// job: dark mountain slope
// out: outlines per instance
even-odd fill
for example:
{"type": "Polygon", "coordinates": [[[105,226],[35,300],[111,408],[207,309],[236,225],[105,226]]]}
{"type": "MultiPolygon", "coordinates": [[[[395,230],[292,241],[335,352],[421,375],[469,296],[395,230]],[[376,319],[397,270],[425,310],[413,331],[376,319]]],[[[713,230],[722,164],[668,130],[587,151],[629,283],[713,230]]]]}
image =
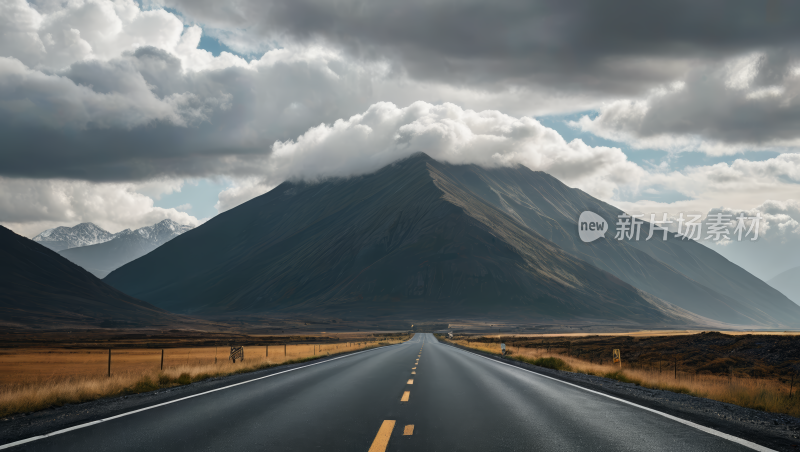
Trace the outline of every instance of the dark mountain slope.
{"type": "Polygon", "coordinates": [[[643,226],[641,240],[620,242],[613,238],[617,216],[623,212],[578,190],[570,188],[546,173],[532,171],[524,167],[487,169],[472,165],[450,166],[450,174],[475,194],[556,244],[569,253],[615,275],[638,288],[669,302],[703,316],[730,323],[778,328],[800,326],[800,308],[767,284],[703,245],[693,241],[677,239],[672,233],[666,242],[662,240],[658,230],[650,241],[644,240],[649,233],[649,225],[643,226]],[[580,213],[587,210],[597,213],[608,222],[610,230],[606,238],[587,244],[579,240],[577,221],[580,213]]]}
{"type": "Polygon", "coordinates": [[[488,315],[499,317],[602,319],[626,323],[667,325],[708,322],[636,289],[609,274],[571,256],[462,187],[447,175],[448,167],[420,154],[366,176],[311,185],[288,183],[223,214],[111,273],[105,282],[168,310],[213,314],[235,312],[309,313],[354,318],[382,315],[404,316],[408,318],[458,317],[488,315]]]}
{"type": "Polygon", "coordinates": [[[178,317],[114,289],[46,247],[0,226],[0,323],[5,326],[45,328],[78,327],[119,327],[174,324],[180,321],[178,317]]]}

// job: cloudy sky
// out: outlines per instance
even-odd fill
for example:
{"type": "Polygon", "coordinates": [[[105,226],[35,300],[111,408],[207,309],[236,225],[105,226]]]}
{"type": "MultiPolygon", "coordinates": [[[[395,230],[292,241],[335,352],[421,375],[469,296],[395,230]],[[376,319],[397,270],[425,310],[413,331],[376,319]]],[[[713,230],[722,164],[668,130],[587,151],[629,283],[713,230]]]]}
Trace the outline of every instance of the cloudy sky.
{"type": "Polygon", "coordinates": [[[765,280],[800,262],[800,26],[800,3],[788,0],[676,2],[609,1],[333,0],[156,1],[0,0],[0,223],[29,238],[50,227],[90,221],[113,232],[152,224],[165,218],[196,225],[289,179],[311,180],[365,173],[419,150],[447,162],[492,166],[521,164],[551,174],[631,213],[744,212],[765,217],[762,238],[755,244],[708,244],[765,280]]]}

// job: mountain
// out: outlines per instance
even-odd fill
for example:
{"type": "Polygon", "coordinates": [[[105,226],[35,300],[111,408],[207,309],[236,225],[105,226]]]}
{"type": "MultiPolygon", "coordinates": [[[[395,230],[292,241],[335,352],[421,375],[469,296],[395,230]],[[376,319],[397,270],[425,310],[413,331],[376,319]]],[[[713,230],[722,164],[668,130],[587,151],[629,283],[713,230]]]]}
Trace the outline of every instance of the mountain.
{"type": "Polygon", "coordinates": [[[97,244],[66,249],[58,252],[63,256],[99,278],[103,278],[115,269],[148,253],[172,239],[185,232],[192,229],[192,226],[182,225],[168,219],[151,226],[142,228],[132,231],[127,229],[114,235],[113,239],[97,244]]]}
{"type": "Polygon", "coordinates": [[[113,239],[115,235],[91,223],[82,223],[72,227],[66,227],[62,226],[47,230],[34,237],[33,240],[54,251],[60,251],[66,249],[103,243],[113,239]]]}
{"type": "Polygon", "coordinates": [[[644,224],[639,241],[619,241],[614,239],[614,228],[622,211],[579,190],[571,188],[546,173],[532,171],[524,167],[487,169],[472,165],[449,166],[449,174],[472,193],[511,216],[518,222],[537,232],[570,254],[612,274],[635,287],[697,314],[726,323],[772,328],[800,327],[800,308],[780,292],[700,243],[690,240],[681,240],[671,233],[665,242],[657,230],[653,240],[644,240],[649,234],[649,224],[644,224]],[[588,244],[579,239],[577,220],[583,211],[591,211],[604,218],[612,231],[604,238],[588,244]]]}
{"type": "Polygon", "coordinates": [[[776,276],[768,281],[767,283],[796,303],[800,305],[800,266],[785,271],[776,276]]]}
{"type": "Polygon", "coordinates": [[[634,288],[614,276],[572,256],[474,194],[452,177],[453,167],[419,154],[366,176],[311,184],[285,182],[268,193],[219,215],[144,256],[112,272],[104,281],[123,291],[174,312],[210,314],[241,313],[308,314],[355,318],[390,316],[397,318],[463,318],[471,316],[524,319],[565,319],[655,325],[708,325],[712,322],[634,288]]]}
{"type": "Polygon", "coordinates": [[[0,324],[4,327],[50,328],[97,327],[131,327],[161,325],[172,325],[188,323],[187,319],[167,312],[125,294],[104,283],[57,253],[33,241],[18,235],[4,227],[0,227],[0,324]]]}

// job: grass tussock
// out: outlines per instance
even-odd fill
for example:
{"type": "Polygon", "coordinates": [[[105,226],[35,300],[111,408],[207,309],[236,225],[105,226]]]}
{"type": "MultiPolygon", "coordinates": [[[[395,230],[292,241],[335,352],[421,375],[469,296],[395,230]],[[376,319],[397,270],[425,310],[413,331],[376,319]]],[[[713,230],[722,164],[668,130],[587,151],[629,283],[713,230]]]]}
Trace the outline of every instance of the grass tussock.
{"type": "Polygon", "coordinates": [[[59,376],[46,380],[38,380],[28,383],[17,383],[0,386],[0,418],[15,414],[37,411],[48,408],[94,400],[102,398],[140,393],[183,385],[216,377],[245,373],[280,365],[306,362],[339,353],[368,349],[402,342],[402,340],[387,340],[379,342],[369,342],[314,354],[309,346],[296,346],[296,351],[292,353],[292,345],[288,345],[290,352],[285,356],[252,358],[246,356],[245,361],[236,363],[226,360],[220,360],[216,363],[198,364],[193,363],[170,366],[162,370],[148,370],[128,371],[116,373],[112,370],[112,376],[59,376]]]}
{"type": "MultiPolygon", "coordinates": [[[[800,398],[797,394],[798,381],[789,397],[790,386],[782,382],[768,379],[731,377],[699,374],[686,374],[678,372],[677,379],[673,369],[632,369],[612,364],[598,364],[562,354],[550,353],[544,349],[519,347],[509,347],[508,358],[557,370],[581,373],[603,377],[648,388],[671,391],[719,401],[768,412],[786,414],[800,418],[800,398]]],[[[464,340],[446,340],[449,342],[474,349],[500,355],[500,343],[468,342],[464,340]]]]}

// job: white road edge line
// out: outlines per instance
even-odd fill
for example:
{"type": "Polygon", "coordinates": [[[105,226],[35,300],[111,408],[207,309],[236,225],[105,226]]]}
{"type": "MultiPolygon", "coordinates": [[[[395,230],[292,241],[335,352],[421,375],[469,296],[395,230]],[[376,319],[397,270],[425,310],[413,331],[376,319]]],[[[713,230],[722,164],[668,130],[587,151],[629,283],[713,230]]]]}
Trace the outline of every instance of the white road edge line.
{"type": "Polygon", "coordinates": [[[440,344],[447,345],[457,350],[477,356],[486,360],[527,372],[565,384],[589,392],[626,404],[651,412],[672,420],[710,434],[750,448],[760,452],[778,452],[760,445],[695,423],[678,417],[674,416],[619,398],[583,387],[578,385],[545,375],[537,372],[483,356],[439,341],[440,344]]]}
{"type": "Polygon", "coordinates": [[[368,352],[385,349],[398,345],[404,345],[410,343],[407,341],[400,344],[395,344],[357,352],[306,365],[286,370],[272,374],[237,383],[211,390],[143,408],[102,419],[74,426],[46,434],[33,437],[2,445],[0,445],[0,450],[6,449],[39,440],[76,430],[88,427],[105,422],[171,404],[204,395],[261,380],[294,371],[313,366],[318,365],[368,352]]]}

